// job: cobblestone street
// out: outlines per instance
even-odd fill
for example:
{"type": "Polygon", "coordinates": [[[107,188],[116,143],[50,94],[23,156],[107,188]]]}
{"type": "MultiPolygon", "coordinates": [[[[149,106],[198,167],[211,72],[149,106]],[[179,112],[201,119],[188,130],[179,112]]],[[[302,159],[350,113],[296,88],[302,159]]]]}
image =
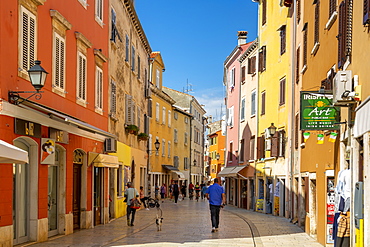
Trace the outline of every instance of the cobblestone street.
{"type": "Polygon", "coordinates": [[[202,201],[196,202],[187,199],[176,204],[167,200],[161,206],[163,213],[163,222],[162,231],[158,232],[155,224],[155,220],[157,209],[143,210],[138,211],[136,215],[135,227],[127,227],[125,217],[113,221],[109,224],[105,225],[99,225],[93,229],[83,230],[67,236],[57,236],[52,238],[46,242],[38,244],[27,244],[33,247],[52,246],[171,246],[273,246],[321,246],[298,227],[290,223],[288,219],[249,211],[228,206],[221,210],[220,219],[220,227],[219,231],[215,233],[211,233],[210,215],[208,201],[202,201]]]}

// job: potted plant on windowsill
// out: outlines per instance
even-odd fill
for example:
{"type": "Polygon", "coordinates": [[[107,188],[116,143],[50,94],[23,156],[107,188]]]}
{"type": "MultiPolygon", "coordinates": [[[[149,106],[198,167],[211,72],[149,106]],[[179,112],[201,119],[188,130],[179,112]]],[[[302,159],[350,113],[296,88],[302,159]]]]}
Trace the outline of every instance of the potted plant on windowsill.
{"type": "Polygon", "coordinates": [[[139,135],[138,133],[138,137],[139,141],[144,140],[142,141],[147,141],[149,137],[148,134],[144,133],[140,133],[139,135]]]}
{"type": "Polygon", "coordinates": [[[139,130],[139,128],[135,125],[128,125],[127,124],[126,129],[128,133],[137,135],[139,130]]]}

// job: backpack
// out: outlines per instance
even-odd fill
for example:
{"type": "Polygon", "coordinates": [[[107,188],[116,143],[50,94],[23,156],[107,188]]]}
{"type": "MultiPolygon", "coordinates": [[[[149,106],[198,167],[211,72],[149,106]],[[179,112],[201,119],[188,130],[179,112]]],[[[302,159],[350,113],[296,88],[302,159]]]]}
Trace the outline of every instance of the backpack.
{"type": "Polygon", "coordinates": [[[137,209],[139,209],[141,204],[137,198],[132,198],[130,201],[130,208],[137,209]]]}

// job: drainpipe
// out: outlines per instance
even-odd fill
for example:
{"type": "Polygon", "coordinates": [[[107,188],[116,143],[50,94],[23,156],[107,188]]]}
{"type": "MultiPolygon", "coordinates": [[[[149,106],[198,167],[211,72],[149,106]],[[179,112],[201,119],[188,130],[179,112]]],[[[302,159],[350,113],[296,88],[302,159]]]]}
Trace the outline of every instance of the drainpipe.
{"type": "Polygon", "coordinates": [[[291,56],[291,64],[294,66],[291,66],[291,105],[290,124],[291,128],[290,129],[290,161],[289,159],[290,164],[288,165],[290,180],[290,191],[289,202],[290,218],[292,219],[294,218],[293,211],[293,201],[292,199],[294,195],[293,192],[294,158],[294,141],[295,127],[294,123],[295,115],[295,79],[295,72],[294,65],[296,65],[296,59],[295,55],[296,45],[296,17],[297,19],[296,12],[296,1],[292,1],[293,5],[293,13],[292,30],[291,45],[292,43],[291,56]]]}

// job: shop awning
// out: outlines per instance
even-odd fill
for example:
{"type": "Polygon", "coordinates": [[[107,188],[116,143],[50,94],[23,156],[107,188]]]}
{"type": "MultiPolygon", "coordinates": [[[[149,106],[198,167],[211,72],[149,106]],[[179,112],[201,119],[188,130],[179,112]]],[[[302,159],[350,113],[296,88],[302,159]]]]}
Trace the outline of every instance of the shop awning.
{"type": "Polygon", "coordinates": [[[218,173],[218,177],[237,177],[239,172],[243,170],[243,169],[247,167],[247,165],[242,165],[244,166],[238,166],[228,167],[224,168],[221,172],[218,173]]]}
{"type": "Polygon", "coordinates": [[[118,157],[116,156],[104,154],[99,153],[89,152],[88,157],[88,166],[93,165],[96,167],[116,168],[120,167],[119,166],[119,164],[118,157]]]}
{"type": "Polygon", "coordinates": [[[21,149],[4,141],[0,140],[0,163],[11,163],[24,164],[29,162],[28,156],[28,152],[21,149]]]}
{"type": "Polygon", "coordinates": [[[178,171],[172,171],[172,178],[175,180],[185,180],[185,176],[182,172],[178,171]]]}
{"type": "Polygon", "coordinates": [[[370,131],[370,120],[369,122],[370,116],[370,97],[368,97],[365,101],[356,108],[356,113],[354,125],[353,129],[353,133],[355,138],[359,137],[366,133],[370,131]]]}
{"type": "Polygon", "coordinates": [[[170,165],[166,165],[162,164],[162,167],[170,171],[179,171],[179,169],[175,167],[170,165]]]}

